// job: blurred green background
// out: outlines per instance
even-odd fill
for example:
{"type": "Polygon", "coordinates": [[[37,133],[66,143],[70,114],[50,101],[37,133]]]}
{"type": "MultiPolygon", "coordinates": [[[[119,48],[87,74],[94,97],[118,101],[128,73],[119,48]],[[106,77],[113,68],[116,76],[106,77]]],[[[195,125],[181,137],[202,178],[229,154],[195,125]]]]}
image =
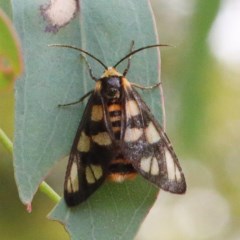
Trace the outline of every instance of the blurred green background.
{"type": "MultiPolygon", "coordinates": [[[[177,197],[161,191],[158,199],[139,232],[136,238],[137,240],[178,239],[226,239],[235,240],[240,239],[239,174],[240,113],[239,109],[240,103],[240,2],[236,0],[229,0],[221,1],[213,0],[177,1],[151,0],[158,30],[160,42],[177,46],[161,50],[162,68],[162,79],[165,96],[167,119],[167,132],[177,153],[186,176],[188,187],[186,195],[177,197]]],[[[33,210],[31,214],[27,213],[19,200],[14,178],[12,163],[12,158],[0,143],[0,239],[69,239],[63,227],[58,223],[47,220],[46,216],[54,204],[42,194],[38,192],[33,202],[33,210]]],[[[0,126],[12,140],[13,138],[14,124],[14,92],[11,85],[0,90],[0,126]]],[[[59,166],[48,179],[48,183],[61,194],[64,172],[64,166],[59,166]]]]}

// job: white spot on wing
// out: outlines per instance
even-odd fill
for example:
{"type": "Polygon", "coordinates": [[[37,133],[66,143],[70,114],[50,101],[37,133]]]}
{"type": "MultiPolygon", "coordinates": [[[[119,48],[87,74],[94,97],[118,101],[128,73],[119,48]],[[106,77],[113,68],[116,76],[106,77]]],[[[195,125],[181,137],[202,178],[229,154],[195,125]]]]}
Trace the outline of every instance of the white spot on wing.
{"type": "Polygon", "coordinates": [[[71,179],[75,179],[77,177],[78,171],[76,162],[74,161],[71,167],[70,176],[71,179]]]}
{"type": "Polygon", "coordinates": [[[97,180],[101,178],[103,174],[102,167],[99,165],[94,165],[92,164],[90,165],[93,172],[94,176],[97,180]]]}
{"type": "Polygon", "coordinates": [[[70,178],[67,180],[67,192],[71,193],[75,191],[72,189],[72,184],[70,178]]]}
{"type": "Polygon", "coordinates": [[[140,128],[127,128],[125,132],[124,140],[127,142],[132,142],[136,141],[142,136],[143,132],[144,131],[140,128]]]}
{"type": "Polygon", "coordinates": [[[88,136],[83,132],[81,132],[80,138],[78,143],[77,148],[80,152],[88,152],[90,149],[90,140],[88,136]]]}
{"type": "Polygon", "coordinates": [[[91,165],[87,166],[85,171],[86,175],[86,179],[89,184],[93,184],[94,183],[99,179],[101,178],[103,174],[102,167],[100,165],[96,165],[90,164],[91,165]]]}
{"type": "Polygon", "coordinates": [[[168,149],[166,147],[165,152],[165,156],[167,167],[168,176],[169,180],[175,180],[177,166],[176,166],[172,157],[168,149]]]}
{"type": "Polygon", "coordinates": [[[148,143],[152,144],[158,142],[160,139],[161,138],[156,128],[152,122],[150,122],[148,126],[147,128],[146,126],[145,132],[148,143]]]}
{"type": "Polygon", "coordinates": [[[74,161],[72,164],[70,171],[69,177],[67,181],[67,191],[71,193],[72,192],[77,192],[79,189],[78,174],[78,170],[76,162],[74,161]]]}
{"type": "Polygon", "coordinates": [[[159,169],[158,162],[156,158],[157,157],[153,157],[152,161],[151,170],[151,175],[158,175],[159,173],[159,169]]]}
{"type": "Polygon", "coordinates": [[[141,160],[140,167],[143,171],[148,173],[149,171],[150,173],[151,161],[151,157],[145,158],[144,156],[141,160]]]}
{"type": "Polygon", "coordinates": [[[101,132],[96,135],[93,135],[92,138],[94,142],[100,145],[109,145],[113,142],[112,141],[108,133],[106,132],[101,132]]]}
{"type": "Polygon", "coordinates": [[[129,100],[128,102],[127,100],[126,107],[128,115],[129,115],[131,116],[126,116],[129,118],[135,116],[137,116],[139,113],[139,109],[137,104],[135,100],[129,100]]]}
{"type": "Polygon", "coordinates": [[[181,181],[182,179],[181,173],[180,172],[177,166],[176,167],[176,171],[175,169],[176,172],[175,173],[177,181],[181,181]]]}
{"type": "Polygon", "coordinates": [[[91,184],[95,183],[95,179],[92,171],[88,165],[85,170],[86,178],[86,179],[89,184],[91,184]]]}
{"type": "Polygon", "coordinates": [[[152,175],[158,175],[159,173],[159,169],[158,162],[156,158],[157,157],[148,156],[150,157],[145,158],[144,156],[141,160],[140,167],[143,171],[151,174],[152,175]]]}
{"type": "Polygon", "coordinates": [[[92,108],[91,116],[91,120],[94,121],[101,121],[103,118],[103,110],[102,105],[94,105],[92,108]]]}

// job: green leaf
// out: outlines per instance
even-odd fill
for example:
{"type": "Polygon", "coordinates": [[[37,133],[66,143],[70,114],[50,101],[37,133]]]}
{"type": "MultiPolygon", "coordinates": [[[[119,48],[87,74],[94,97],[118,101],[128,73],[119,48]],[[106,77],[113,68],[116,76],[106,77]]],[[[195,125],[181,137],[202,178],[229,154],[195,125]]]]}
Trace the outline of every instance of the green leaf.
{"type": "Polygon", "coordinates": [[[11,83],[14,80],[21,74],[22,70],[22,58],[20,49],[20,45],[15,31],[10,20],[4,12],[0,9],[0,88],[2,88],[7,85],[11,83]]]}
{"type": "Polygon", "coordinates": [[[12,19],[12,9],[11,0],[0,0],[0,8],[7,14],[10,19],[12,19]]]}
{"type": "Polygon", "coordinates": [[[157,192],[156,188],[139,176],[135,181],[130,181],[119,184],[109,182],[105,184],[85,202],[74,208],[68,208],[63,200],[49,216],[52,220],[57,220],[63,223],[67,229],[70,235],[72,240],[87,239],[102,239],[106,240],[119,239],[125,239],[123,240],[133,239],[142,221],[145,217],[156,198],[157,192]]]}
{"type": "MultiPolygon", "coordinates": [[[[16,125],[14,151],[15,174],[20,197],[23,203],[30,204],[39,184],[50,171],[52,167],[60,159],[69,154],[72,142],[84,108],[81,104],[64,108],[58,108],[57,105],[74,101],[78,99],[85,93],[93,88],[94,84],[89,75],[85,62],[79,57],[79,53],[70,49],[48,48],[48,44],[58,43],[78,46],[92,53],[107,65],[112,65],[129,52],[131,41],[135,40],[135,48],[153,44],[157,42],[152,13],[147,0],[136,1],[132,0],[120,1],[96,0],[81,1],[80,11],[80,17],[75,19],[68,25],[63,28],[55,35],[44,32],[45,26],[39,11],[39,2],[28,0],[23,3],[13,0],[13,12],[14,20],[23,42],[25,66],[25,76],[16,85],[16,125]]],[[[73,239],[85,239],[91,236],[100,239],[113,239],[114,235],[118,239],[132,239],[144,217],[152,205],[156,197],[157,189],[140,177],[136,180],[126,182],[122,184],[106,183],[84,203],[73,209],[67,208],[63,200],[51,214],[50,217],[65,223],[73,239]]],[[[148,86],[159,81],[157,49],[150,49],[135,55],[132,59],[131,67],[128,76],[129,81],[148,86]]],[[[162,108],[158,90],[144,92],[144,98],[151,108],[158,119],[162,119],[162,108]]],[[[102,67],[90,58],[90,64],[96,77],[100,77],[103,71],[102,67]]],[[[117,70],[122,71],[126,66],[127,62],[123,62],[117,70]]]]}

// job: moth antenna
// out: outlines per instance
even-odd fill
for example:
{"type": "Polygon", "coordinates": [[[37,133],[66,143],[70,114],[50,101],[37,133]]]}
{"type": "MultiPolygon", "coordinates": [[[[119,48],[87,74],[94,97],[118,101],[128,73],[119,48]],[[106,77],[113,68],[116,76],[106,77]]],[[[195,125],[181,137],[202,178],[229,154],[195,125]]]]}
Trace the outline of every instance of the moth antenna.
{"type": "Polygon", "coordinates": [[[141,51],[145,49],[157,47],[167,47],[172,45],[162,44],[154,44],[156,45],[151,45],[143,47],[142,47],[131,52],[117,62],[114,66],[115,69],[122,61],[123,61],[136,53],[141,51]]]}
{"type": "Polygon", "coordinates": [[[73,49],[81,52],[84,53],[95,60],[103,66],[106,70],[108,69],[106,65],[100,60],[94,56],[90,53],[80,48],[74,46],[61,44],[52,44],[47,46],[52,47],[60,47],[73,49]]]}

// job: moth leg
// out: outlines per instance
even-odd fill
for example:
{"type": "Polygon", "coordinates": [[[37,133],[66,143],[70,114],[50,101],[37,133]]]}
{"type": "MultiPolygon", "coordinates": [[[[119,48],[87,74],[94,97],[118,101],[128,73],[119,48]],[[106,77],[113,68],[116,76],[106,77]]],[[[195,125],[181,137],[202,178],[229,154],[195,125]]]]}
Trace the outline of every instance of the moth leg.
{"type": "MultiPolygon", "coordinates": [[[[125,75],[127,74],[130,67],[131,61],[131,59],[132,55],[128,58],[128,62],[127,67],[124,71],[123,74],[123,76],[127,76],[125,75]]],[[[134,40],[133,42],[132,40],[130,48],[130,54],[133,50],[134,44],[134,40]]]]}
{"type": "Polygon", "coordinates": [[[86,57],[84,55],[80,54],[81,58],[82,57],[86,64],[88,68],[89,74],[94,81],[95,81],[99,80],[94,76],[91,68],[89,62],[88,62],[86,57]]]}
{"type": "Polygon", "coordinates": [[[77,101],[65,104],[59,104],[58,107],[62,107],[72,105],[77,104],[81,102],[87,97],[93,93],[93,90],[90,91],[83,96],[77,101]]]}
{"type": "Polygon", "coordinates": [[[163,83],[159,82],[158,83],[150,86],[143,86],[135,83],[131,83],[131,85],[137,88],[139,88],[143,90],[146,90],[153,89],[157,87],[163,83]]]}

